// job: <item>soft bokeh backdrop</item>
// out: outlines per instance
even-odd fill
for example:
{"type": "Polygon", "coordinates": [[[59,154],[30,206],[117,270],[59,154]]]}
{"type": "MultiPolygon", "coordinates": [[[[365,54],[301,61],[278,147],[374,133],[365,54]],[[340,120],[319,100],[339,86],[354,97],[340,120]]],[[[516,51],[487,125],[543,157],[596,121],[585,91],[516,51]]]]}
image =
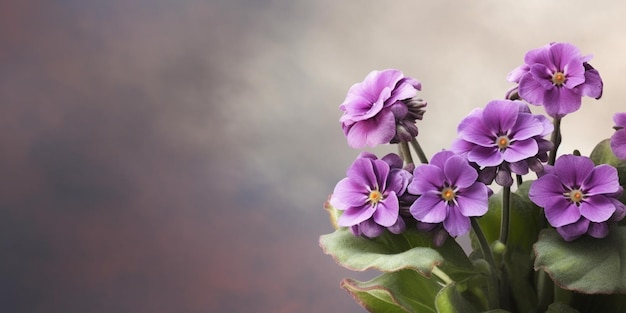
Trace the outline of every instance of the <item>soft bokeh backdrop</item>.
{"type": "MultiPolygon", "coordinates": [[[[595,57],[591,62],[606,80],[603,100],[585,99],[583,108],[563,121],[563,153],[578,148],[587,155],[596,142],[611,135],[612,113],[626,110],[623,74],[626,70],[626,4],[620,1],[431,1],[420,1],[136,0],[4,1],[0,1],[0,274],[0,312],[363,312],[338,285],[343,276],[368,277],[341,269],[317,245],[318,235],[333,231],[321,206],[358,152],[347,147],[338,123],[339,106],[349,87],[374,69],[397,68],[423,82],[422,97],[430,103],[418,137],[429,155],[449,145],[455,136],[455,126],[472,108],[502,97],[507,89],[506,74],[521,63],[525,51],[553,41],[570,41],[595,57]]],[[[371,150],[381,154],[395,150],[390,146],[371,150]]]]}

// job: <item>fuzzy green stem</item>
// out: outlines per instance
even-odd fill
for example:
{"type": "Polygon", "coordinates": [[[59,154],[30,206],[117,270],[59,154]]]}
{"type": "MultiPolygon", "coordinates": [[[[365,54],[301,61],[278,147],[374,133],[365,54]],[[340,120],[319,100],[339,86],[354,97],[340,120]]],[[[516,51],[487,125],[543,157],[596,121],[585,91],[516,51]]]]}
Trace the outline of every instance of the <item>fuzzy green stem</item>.
{"type": "Polygon", "coordinates": [[[415,137],[413,139],[412,137],[411,143],[413,148],[417,154],[418,158],[422,164],[427,164],[429,163],[428,159],[425,154],[423,150],[418,142],[415,137]]]}
{"type": "Polygon", "coordinates": [[[538,306],[538,312],[545,312],[550,304],[554,301],[554,284],[548,276],[546,272],[540,269],[537,273],[537,284],[538,306]]]}
{"type": "Polygon", "coordinates": [[[453,280],[444,272],[436,266],[432,269],[432,270],[433,275],[437,276],[440,279],[447,285],[453,282],[453,280]]]}
{"type": "Polygon", "coordinates": [[[499,287],[498,274],[497,276],[498,270],[496,266],[492,251],[480,226],[475,217],[470,217],[471,225],[474,232],[479,243],[483,256],[490,266],[490,282],[488,285],[488,294],[490,309],[499,308],[500,305],[498,293],[499,287]]]}
{"type": "Polygon", "coordinates": [[[556,158],[558,148],[561,142],[561,133],[560,131],[561,119],[559,116],[558,118],[554,118],[553,122],[554,126],[554,129],[551,136],[551,142],[553,143],[553,147],[549,154],[548,165],[554,165],[556,158]]]}
{"type": "Polygon", "coordinates": [[[399,144],[400,149],[402,157],[406,164],[414,163],[413,159],[412,158],[410,150],[407,142],[403,141],[402,140],[399,144]]]}
{"type": "Polygon", "coordinates": [[[502,206],[501,223],[499,241],[506,246],[508,242],[510,223],[510,195],[511,193],[510,186],[504,186],[502,192],[503,190],[502,206]]]}

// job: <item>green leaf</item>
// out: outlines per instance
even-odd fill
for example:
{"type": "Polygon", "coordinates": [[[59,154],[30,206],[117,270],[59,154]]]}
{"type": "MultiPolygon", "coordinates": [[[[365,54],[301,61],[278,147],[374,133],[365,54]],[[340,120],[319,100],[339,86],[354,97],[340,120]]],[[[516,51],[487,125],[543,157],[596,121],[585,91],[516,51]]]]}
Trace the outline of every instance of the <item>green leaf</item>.
{"type": "Polygon", "coordinates": [[[439,248],[432,247],[432,239],[428,234],[410,229],[399,235],[386,232],[380,236],[372,239],[354,236],[348,228],[340,228],[334,232],[320,237],[320,245],[326,254],[330,255],[341,265],[351,270],[362,271],[373,268],[385,272],[392,272],[404,269],[412,269],[429,278],[432,270],[436,265],[453,279],[463,279],[476,273],[475,269],[459,245],[454,240],[449,239],[439,248]]]}
{"type": "Polygon", "coordinates": [[[626,227],[616,227],[611,229],[609,234],[606,238],[600,239],[584,236],[572,242],[567,242],[553,229],[546,229],[542,231],[539,239],[535,246],[536,257],[534,267],[545,270],[555,282],[559,286],[564,289],[590,294],[626,293],[626,267],[622,265],[626,263],[626,227]]]}
{"type": "Polygon", "coordinates": [[[572,308],[567,305],[560,302],[558,302],[550,305],[547,310],[546,313],[580,313],[579,311],[572,308]]]}
{"type": "Polygon", "coordinates": [[[434,313],[436,312],[434,303],[437,292],[442,288],[435,280],[426,278],[411,270],[403,270],[398,272],[386,273],[366,282],[362,282],[350,279],[345,279],[341,284],[355,299],[358,303],[371,312],[421,312],[434,313]]]}
{"type": "Polygon", "coordinates": [[[435,300],[435,303],[438,313],[478,313],[479,311],[466,299],[462,296],[456,284],[451,284],[441,289],[435,300]]]}

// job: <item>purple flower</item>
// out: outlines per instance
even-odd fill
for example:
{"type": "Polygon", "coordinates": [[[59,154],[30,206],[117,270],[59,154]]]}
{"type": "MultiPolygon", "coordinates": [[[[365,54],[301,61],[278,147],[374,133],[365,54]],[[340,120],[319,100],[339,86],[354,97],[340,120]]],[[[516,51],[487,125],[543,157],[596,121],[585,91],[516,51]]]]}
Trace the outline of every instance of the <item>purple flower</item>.
{"type": "Polygon", "coordinates": [[[456,153],[466,155],[469,161],[477,164],[481,169],[481,182],[490,183],[495,177],[497,183],[501,185],[512,185],[511,171],[520,175],[527,174],[529,169],[539,172],[542,168],[541,161],[545,161],[552,144],[542,137],[552,132],[553,126],[544,116],[532,114],[526,105],[520,101],[502,100],[493,100],[487,104],[484,109],[476,109],[461,121],[457,129],[459,137],[451,146],[451,150],[456,153]]]}
{"type": "Polygon", "coordinates": [[[543,105],[547,113],[552,117],[559,118],[580,109],[582,95],[598,99],[602,96],[603,83],[598,71],[586,62],[591,60],[591,56],[582,56],[578,48],[568,43],[552,43],[545,46],[527,52],[524,58],[525,63],[508,74],[508,80],[519,84],[518,92],[520,97],[532,104],[543,105]]]}
{"type": "Polygon", "coordinates": [[[616,113],[613,118],[616,125],[615,127],[616,131],[610,139],[611,148],[614,154],[620,159],[626,160],[626,112],[621,113],[616,113]]]}
{"type": "Polygon", "coordinates": [[[482,183],[476,181],[478,175],[475,169],[462,156],[456,155],[452,152],[444,150],[434,155],[430,164],[423,164],[415,168],[413,180],[408,187],[409,192],[420,196],[410,208],[410,212],[417,221],[428,223],[442,223],[447,232],[454,237],[467,233],[470,228],[470,216],[483,216],[488,211],[488,188],[482,183]]]}
{"type": "Polygon", "coordinates": [[[362,152],[359,156],[347,170],[347,177],[341,180],[336,186],[329,203],[337,209],[344,211],[338,220],[338,225],[351,227],[353,232],[357,235],[364,235],[371,238],[380,235],[385,227],[394,233],[401,233],[405,228],[404,221],[399,216],[399,197],[404,194],[411,179],[411,174],[407,171],[402,169],[402,161],[398,155],[389,154],[381,159],[370,153],[362,152]]]}
{"type": "Polygon", "coordinates": [[[570,241],[575,239],[586,233],[597,238],[604,238],[608,233],[608,222],[622,220],[626,212],[626,207],[616,199],[623,193],[623,188],[619,185],[617,171],[614,167],[604,164],[595,166],[592,160],[584,156],[564,155],[556,160],[554,167],[548,168],[546,172],[531,185],[529,192],[529,197],[534,203],[543,208],[548,222],[555,227],[565,240],[570,241]]]}
{"type": "Polygon", "coordinates": [[[370,72],[363,82],[355,84],[349,89],[346,99],[339,107],[344,113],[340,120],[349,145],[354,148],[373,147],[379,144],[390,143],[393,139],[397,140],[405,138],[407,133],[413,136],[408,139],[417,135],[417,126],[406,126],[414,123],[416,119],[422,119],[424,102],[418,99],[413,99],[421,88],[421,83],[413,78],[405,77],[399,70],[389,69],[388,70],[370,72]],[[400,134],[397,135],[397,123],[400,127],[400,134]]]}

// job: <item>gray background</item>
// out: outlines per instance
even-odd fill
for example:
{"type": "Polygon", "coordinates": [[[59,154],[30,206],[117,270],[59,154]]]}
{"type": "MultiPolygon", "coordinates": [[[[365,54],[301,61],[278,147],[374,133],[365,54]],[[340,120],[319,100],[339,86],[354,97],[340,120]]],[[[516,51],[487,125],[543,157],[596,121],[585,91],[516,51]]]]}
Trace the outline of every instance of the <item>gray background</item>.
{"type": "MultiPolygon", "coordinates": [[[[611,136],[613,112],[624,111],[626,62],[625,5],[618,1],[371,1],[173,0],[147,1],[40,1],[0,1],[0,304],[1,312],[357,312],[363,311],[338,284],[342,276],[367,277],[341,269],[317,247],[318,235],[333,231],[321,205],[359,151],[348,148],[340,128],[338,107],[350,86],[374,69],[397,68],[424,83],[421,96],[430,103],[424,120],[419,123],[420,141],[429,155],[449,146],[456,134],[456,124],[473,108],[502,97],[510,86],[505,75],[521,63],[526,51],[553,41],[567,41],[579,46],[584,54],[595,54],[591,62],[600,72],[606,85],[603,100],[585,99],[581,110],[563,120],[563,152],[578,148],[587,155],[598,140],[611,136]]],[[[369,150],[381,154],[396,150],[388,146],[369,150]]]]}

